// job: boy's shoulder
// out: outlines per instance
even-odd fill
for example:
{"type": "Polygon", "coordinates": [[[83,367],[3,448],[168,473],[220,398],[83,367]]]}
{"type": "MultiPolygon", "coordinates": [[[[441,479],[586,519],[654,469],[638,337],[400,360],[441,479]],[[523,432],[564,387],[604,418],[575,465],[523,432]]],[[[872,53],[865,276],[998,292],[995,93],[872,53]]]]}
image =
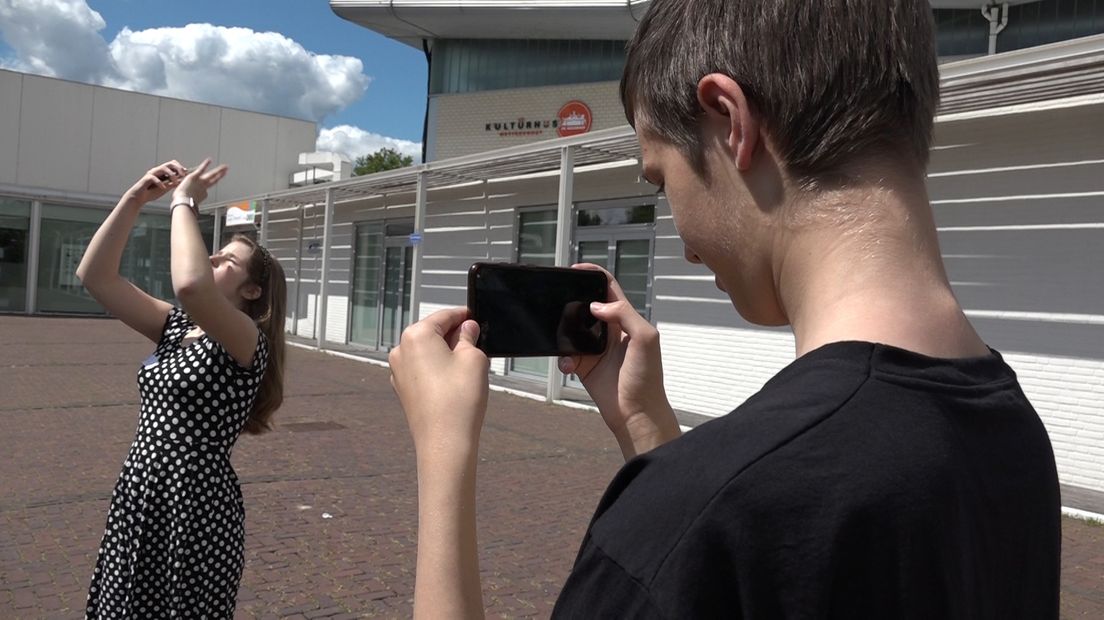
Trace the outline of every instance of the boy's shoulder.
{"type": "Polygon", "coordinates": [[[745,528],[768,534],[776,523],[798,528],[804,519],[814,520],[816,512],[831,508],[844,512],[923,512],[914,505],[897,505],[904,487],[915,500],[945,502],[955,486],[948,480],[967,471],[994,484],[1003,484],[1000,473],[977,454],[1010,448],[1043,471],[1054,466],[1046,431],[1018,385],[1015,375],[996,352],[981,358],[943,360],[869,342],[836,342],[811,352],[788,365],[734,412],[695,428],[680,438],[627,463],[609,486],[596,511],[588,536],[630,573],[647,582],[662,569],[665,556],[693,530],[717,537],[717,529],[745,528]]]}
{"type": "Polygon", "coordinates": [[[599,504],[588,534],[631,573],[647,579],[659,569],[655,550],[673,547],[714,498],[737,478],[748,475],[756,464],[824,421],[849,400],[869,378],[871,343],[841,343],[803,356],[775,375],[761,390],[733,412],[703,424],[678,439],[628,462],[613,480],[599,504]],[[647,545],[639,545],[640,539],[649,541],[647,545]],[[633,531],[627,536],[626,525],[633,531]]]}
{"type": "MultiPolygon", "coordinates": [[[[789,610],[823,609],[822,596],[836,596],[841,585],[830,582],[840,569],[855,575],[855,583],[872,587],[888,578],[884,571],[905,571],[914,595],[934,594],[932,600],[946,602],[948,593],[925,580],[962,564],[954,548],[957,537],[992,527],[992,510],[1014,510],[1023,517],[993,538],[1002,544],[1021,538],[1025,529],[1056,531],[1057,479],[1047,433],[1000,355],[965,360],[941,360],[872,343],[844,342],[817,349],[784,369],[738,409],[626,464],[602,498],[558,610],[568,610],[579,592],[623,588],[634,601],[642,595],[660,616],[675,609],[705,613],[713,606],[749,605],[768,616],[786,614],[769,606],[784,599],[789,610]],[[1014,468],[988,457],[993,454],[1017,453],[1014,468]],[[750,586],[757,594],[736,591],[750,586]]],[[[1051,555],[1048,538],[1032,557],[1045,559],[1051,555]]],[[[996,548],[975,551],[986,561],[1000,555],[996,548]]],[[[879,609],[896,609],[894,603],[881,601],[879,609]]],[[[856,604],[870,599],[858,596],[846,600],[856,604]]]]}

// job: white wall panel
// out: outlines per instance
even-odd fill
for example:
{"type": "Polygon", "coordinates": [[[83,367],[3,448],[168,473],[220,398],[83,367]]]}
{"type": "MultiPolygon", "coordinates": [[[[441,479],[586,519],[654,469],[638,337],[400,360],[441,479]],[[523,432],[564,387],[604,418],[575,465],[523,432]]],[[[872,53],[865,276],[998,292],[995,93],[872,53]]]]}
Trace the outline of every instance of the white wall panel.
{"type": "Polygon", "coordinates": [[[277,121],[277,141],[272,171],[274,187],[279,188],[287,187],[290,178],[293,173],[302,169],[298,164],[298,154],[305,152],[313,152],[317,141],[317,126],[313,123],[279,117],[277,121]]]}
{"type": "Polygon", "coordinates": [[[347,295],[330,295],[327,302],[327,307],[326,340],[330,342],[342,344],[346,342],[348,312],[348,307],[349,299],[347,295]]]}
{"type": "Polygon", "coordinates": [[[221,113],[217,163],[228,164],[231,170],[217,187],[219,191],[217,200],[248,196],[287,187],[287,179],[278,185],[275,178],[275,165],[277,153],[278,117],[222,108],[221,113]]]}
{"type": "MultiPolygon", "coordinates": [[[[327,289],[328,294],[326,336],[327,340],[338,343],[346,343],[349,312],[349,297],[351,290],[352,253],[355,228],[350,222],[332,224],[331,235],[329,274],[327,289]]],[[[335,215],[336,220],[342,219],[335,215]]]]}
{"type": "MultiPolygon", "coordinates": [[[[162,98],[160,102],[159,120],[156,161],[178,160],[182,164],[189,167],[196,165],[206,157],[213,157],[217,163],[220,159],[219,146],[220,116],[219,107],[205,104],[162,98]]],[[[216,200],[221,183],[211,193],[209,200],[216,200]]]]}
{"type": "Polygon", "coordinates": [[[20,185],[79,192],[88,192],[92,134],[93,87],[55,79],[24,74],[20,116],[21,120],[18,173],[16,183],[20,185]]]}
{"type": "Polygon", "coordinates": [[[92,140],[89,192],[113,195],[120,195],[127,189],[146,171],[161,162],[157,159],[159,101],[158,97],[99,87],[94,87],[93,92],[92,140]]]}
{"type": "MultiPolygon", "coordinates": [[[[312,290],[310,286],[311,282],[304,281],[301,295],[303,298],[302,317],[296,321],[298,330],[298,335],[302,337],[313,339],[315,338],[316,321],[318,304],[318,296],[315,288],[312,290]]],[[[312,283],[317,286],[317,280],[312,283]]]]}
{"type": "Polygon", "coordinates": [[[12,184],[16,182],[16,173],[18,164],[23,75],[18,73],[0,70],[0,183],[12,184]]]}

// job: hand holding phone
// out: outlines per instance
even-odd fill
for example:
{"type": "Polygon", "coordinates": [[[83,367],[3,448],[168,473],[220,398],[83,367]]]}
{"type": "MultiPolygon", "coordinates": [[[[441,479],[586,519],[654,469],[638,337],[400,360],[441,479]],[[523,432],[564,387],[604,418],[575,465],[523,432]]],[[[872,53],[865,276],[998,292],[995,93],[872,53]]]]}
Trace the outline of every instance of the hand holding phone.
{"type": "Polygon", "coordinates": [[[580,264],[578,270],[600,274],[607,279],[609,290],[607,302],[594,306],[593,314],[608,324],[609,347],[600,355],[576,355],[560,357],[559,369],[566,374],[576,374],[599,409],[603,419],[616,438],[626,460],[680,436],[681,430],[665,392],[658,330],[635,309],[617,282],[606,270],[591,264],[580,264]]]}
{"type": "Polygon", "coordinates": [[[594,355],[606,350],[607,326],[590,312],[590,303],[606,301],[608,294],[606,275],[599,272],[566,268],[542,267],[503,263],[475,263],[469,271],[468,290],[468,307],[472,317],[481,327],[477,346],[490,357],[514,357],[594,355]]]}
{"type": "Polygon", "coordinates": [[[399,345],[391,350],[389,357],[393,386],[404,410],[417,451],[423,456],[430,455],[438,463],[462,463],[476,450],[487,403],[489,361],[474,345],[479,329],[469,320],[466,308],[458,307],[438,311],[405,329],[399,345]]]}

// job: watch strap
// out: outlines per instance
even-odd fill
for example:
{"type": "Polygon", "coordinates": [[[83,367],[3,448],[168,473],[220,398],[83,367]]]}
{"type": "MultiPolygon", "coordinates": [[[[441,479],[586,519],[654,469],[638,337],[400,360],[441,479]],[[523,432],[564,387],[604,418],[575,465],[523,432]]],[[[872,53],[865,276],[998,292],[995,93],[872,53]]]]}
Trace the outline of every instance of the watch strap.
{"type": "Polygon", "coordinates": [[[170,205],[169,212],[170,216],[171,216],[175,208],[181,206],[185,206],[189,208],[198,219],[199,214],[198,209],[194,202],[194,199],[189,197],[187,201],[182,200],[178,200],[170,205]]]}

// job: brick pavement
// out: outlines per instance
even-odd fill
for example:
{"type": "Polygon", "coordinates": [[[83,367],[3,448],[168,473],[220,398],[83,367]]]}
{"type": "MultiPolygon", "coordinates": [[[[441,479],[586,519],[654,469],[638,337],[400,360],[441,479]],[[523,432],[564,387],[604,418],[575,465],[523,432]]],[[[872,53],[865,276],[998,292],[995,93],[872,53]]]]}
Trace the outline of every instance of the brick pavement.
{"type": "MultiPolygon", "coordinates": [[[[241,438],[232,458],[242,483],[247,515],[246,563],[238,606],[238,618],[405,617],[411,613],[415,556],[416,496],[412,447],[384,368],[290,347],[286,401],[272,434],[241,438]]],[[[0,317],[0,480],[0,618],[80,618],[114,480],[133,435],[137,402],[134,374],[151,347],[114,320],[0,317]]],[[[492,392],[482,446],[478,495],[480,552],[488,617],[547,617],[570,566],[591,511],[621,458],[598,415],[492,392]]],[[[1066,518],[1064,534],[1062,616],[1070,618],[1104,618],[1104,527],[1066,518]]]]}

